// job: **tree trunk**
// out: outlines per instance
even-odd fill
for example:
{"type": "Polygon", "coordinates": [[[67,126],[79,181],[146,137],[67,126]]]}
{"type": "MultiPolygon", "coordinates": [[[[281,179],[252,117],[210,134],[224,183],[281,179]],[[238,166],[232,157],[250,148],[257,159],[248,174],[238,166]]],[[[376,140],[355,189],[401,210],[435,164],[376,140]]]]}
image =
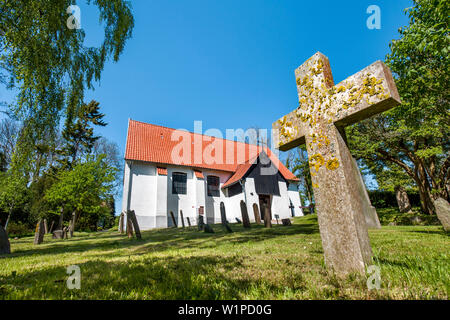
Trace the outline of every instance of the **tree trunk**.
{"type": "Polygon", "coordinates": [[[58,229],[58,230],[62,230],[63,228],[64,213],[64,209],[59,210],[61,211],[59,220],[58,229]]]}
{"type": "Polygon", "coordinates": [[[411,210],[411,205],[406,191],[404,187],[402,186],[396,186],[395,189],[396,199],[398,204],[399,210],[401,213],[410,212],[411,210]]]}

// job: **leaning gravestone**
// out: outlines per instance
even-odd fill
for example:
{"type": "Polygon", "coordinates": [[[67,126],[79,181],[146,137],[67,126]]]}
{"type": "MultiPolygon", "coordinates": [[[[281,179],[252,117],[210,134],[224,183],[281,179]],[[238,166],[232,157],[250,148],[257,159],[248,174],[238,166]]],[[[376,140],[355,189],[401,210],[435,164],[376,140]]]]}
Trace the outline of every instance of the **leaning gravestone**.
{"type": "Polygon", "coordinates": [[[441,198],[436,198],[438,199],[434,200],[434,204],[437,216],[443,226],[445,231],[450,231],[450,204],[445,199],[441,198]]]}
{"type": "Polygon", "coordinates": [[[9,254],[11,253],[10,248],[10,244],[6,230],[4,229],[2,225],[0,225],[0,254],[9,254]]]}
{"type": "Polygon", "coordinates": [[[353,159],[346,144],[345,127],[392,108],[400,103],[400,98],[390,71],[382,62],[378,61],[335,86],[328,58],[318,52],[295,71],[299,102],[299,107],[273,124],[274,138],[275,145],[283,152],[305,143],[307,149],[322,242],[326,264],[340,276],[353,272],[365,273],[365,265],[371,263],[372,252],[370,244],[365,216],[374,214],[364,198],[364,193],[353,163],[353,159]]]}
{"type": "Polygon", "coordinates": [[[287,219],[282,219],[282,225],[285,226],[291,226],[292,224],[290,219],[286,218],[287,219]]]}
{"type": "Polygon", "coordinates": [[[241,200],[240,204],[242,219],[243,227],[246,228],[251,228],[250,222],[248,214],[247,207],[244,201],[241,200]]]}
{"type": "Polygon", "coordinates": [[[128,222],[129,221],[131,221],[137,239],[142,239],[139,226],[137,220],[134,209],[130,211],[127,211],[128,222]]]}
{"type": "Polygon", "coordinates": [[[35,245],[41,244],[43,241],[45,233],[45,227],[44,222],[41,218],[37,224],[36,226],[34,242],[35,245]]]}

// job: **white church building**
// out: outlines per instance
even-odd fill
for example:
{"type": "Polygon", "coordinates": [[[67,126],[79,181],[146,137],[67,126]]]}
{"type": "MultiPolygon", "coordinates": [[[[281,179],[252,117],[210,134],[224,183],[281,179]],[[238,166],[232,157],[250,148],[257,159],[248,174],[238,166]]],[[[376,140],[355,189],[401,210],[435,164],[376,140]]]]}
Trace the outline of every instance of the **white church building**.
{"type": "Polygon", "coordinates": [[[246,143],[222,139],[190,132],[129,120],[125,157],[123,189],[122,211],[134,210],[141,230],[198,224],[200,215],[207,224],[221,223],[223,216],[230,224],[242,219],[241,206],[246,207],[251,223],[264,218],[261,208],[268,205],[272,220],[303,215],[298,189],[298,178],[284,166],[269,149],[246,143]]]}

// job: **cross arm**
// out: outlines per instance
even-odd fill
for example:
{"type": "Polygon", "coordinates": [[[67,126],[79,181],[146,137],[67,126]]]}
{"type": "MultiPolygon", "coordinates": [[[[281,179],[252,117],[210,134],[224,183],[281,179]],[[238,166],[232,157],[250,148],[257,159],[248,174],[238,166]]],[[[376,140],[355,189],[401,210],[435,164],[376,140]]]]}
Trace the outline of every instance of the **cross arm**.
{"type": "Polygon", "coordinates": [[[329,89],[331,91],[332,107],[332,121],[339,127],[344,127],[368,118],[374,115],[390,109],[401,103],[400,97],[390,70],[383,62],[378,61],[329,89]]]}
{"type": "Polygon", "coordinates": [[[301,125],[298,120],[297,109],[296,109],[273,123],[272,126],[273,131],[274,146],[282,151],[286,151],[295,147],[301,145],[305,143],[305,137],[307,133],[307,128],[301,125]]]}

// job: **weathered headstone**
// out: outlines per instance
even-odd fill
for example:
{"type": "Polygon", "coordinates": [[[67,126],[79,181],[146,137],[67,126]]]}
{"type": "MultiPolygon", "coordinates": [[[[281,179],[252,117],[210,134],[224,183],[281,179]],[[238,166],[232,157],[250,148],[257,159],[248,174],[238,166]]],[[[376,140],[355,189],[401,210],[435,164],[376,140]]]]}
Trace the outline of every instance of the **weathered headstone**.
{"type": "Polygon", "coordinates": [[[120,215],[119,220],[119,231],[121,234],[124,233],[124,213],[123,211],[120,215]]]}
{"type": "Polygon", "coordinates": [[[190,228],[191,226],[190,218],[189,217],[185,218],[187,219],[188,225],[190,228]]]}
{"type": "Polygon", "coordinates": [[[63,239],[68,239],[69,237],[69,229],[68,227],[64,227],[63,230],[63,239]]]}
{"type": "Polygon", "coordinates": [[[263,206],[264,212],[264,224],[266,228],[272,228],[271,216],[270,212],[270,208],[267,206],[263,206]]]}
{"type": "Polygon", "coordinates": [[[180,215],[182,224],[182,228],[185,228],[185,225],[183,212],[184,211],[180,210],[180,215]]]}
{"type": "Polygon", "coordinates": [[[203,215],[199,215],[198,220],[198,229],[199,231],[203,230],[205,223],[204,224],[204,219],[203,215]]]}
{"type": "Polygon", "coordinates": [[[137,239],[142,239],[141,232],[140,234],[140,229],[138,223],[134,210],[128,210],[127,213],[128,221],[131,221],[137,239]]]}
{"type": "Polygon", "coordinates": [[[175,218],[174,214],[171,210],[170,212],[170,215],[173,223],[173,227],[176,228],[177,228],[177,222],[175,218]]]}
{"type": "Polygon", "coordinates": [[[55,221],[52,221],[49,231],[49,233],[52,233],[53,232],[53,228],[55,223],[55,221]]]}
{"type": "Polygon", "coordinates": [[[45,232],[44,220],[40,219],[36,226],[35,233],[34,244],[37,245],[42,243],[44,238],[45,232]]]}
{"type": "Polygon", "coordinates": [[[127,213],[127,217],[126,222],[127,220],[126,227],[126,232],[127,236],[129,239],[133,237],[133,224],[129,215],[127,213]]]}
{"type": "Polygon", "coordinates": [[[208,224],[204,224],[204,232],[207,233],[215,233],[211,226],[208,224]]]}
{"type": "Polygon", "coordinates": [[[344,275],[355,271],[364,274],[366,264],[370,263],[372,254],[365,217],[363,192],[353,163],[353,159],[346,144],[344,132],[345,126],[350,125],[396,106],[401,102],[390,71],[380,60],[335,86],[328,58],[321,53],[317,53],[295,71],[300,107],[273,124],[275,142],[280,150],[285,151],[302,144],[306,144],[317,208],[318,219],[326,263],[330,267],[339,275],[344,275]]]}
{"type": "Polygon", "coordinates": [[[10,244],[6,230],[4,229],[2,225],[0,225],[0,254],[9,254],[11,253],[10,248],[10,244]]]}
{"type": "Polygon", "coordinates": [[[48,232],[48,224],[46,219],[42,220],[44,221],[44,233],[47,234],[48,232]]]}
{"type": "Polygon", "coordinates": [[[241,200],[240,204],[242,219],[243,227],[246,228],[251,228],[250,222],[248,214],[247,207],[244,201],[241,200]]]}
{"type": "Polygon", "coordinates": [[[405,188],[402,186],[396,186],[394,190],[395,192],[397,202],[399,209],[400,212],[403,213],[411,211],[411,206],[408,195],[405,188]]]}
{"type": "Polygon", "coordinates": [[[64,239],[64,231],[62,230],[54,230],[52,233],[52,238],[55,239],[64,239]]]}
{"type": "Polygon", "coordinates": [[[253,209],[254,213],[255,221],[258,225],[261,224],[261,218],[259,212],[258,206],[255,202],[253,205],[253,209]]]}
{"type": "Polygon", "coordinates": [[[226,217],[226,213],[225,206],[223,202],[220,203],[221,221],[222,225],[226,230],[227,232],[231,233],[233,232],[228,222],[226,217]]]}
{"type": "Polygon", "coordinates": [[[434,202],[434,204],[437,216],[443,227],[445,231],[450,231],[450,204],[445,199],[441,198],[438,198],[432,202],[434,202]]]}
{"type": "Polygon", "coordinates": [[[292,224],[290,219],[288,218],[284,218],[286,219],[282,219],[282,225],[285,226],[291,226],[292,224]]]}
{"type": "Polygon", "coordinates": [[[238,218],[236,217],[235,219],[238,224],[241,224],[243,222],[238,218]]]}

